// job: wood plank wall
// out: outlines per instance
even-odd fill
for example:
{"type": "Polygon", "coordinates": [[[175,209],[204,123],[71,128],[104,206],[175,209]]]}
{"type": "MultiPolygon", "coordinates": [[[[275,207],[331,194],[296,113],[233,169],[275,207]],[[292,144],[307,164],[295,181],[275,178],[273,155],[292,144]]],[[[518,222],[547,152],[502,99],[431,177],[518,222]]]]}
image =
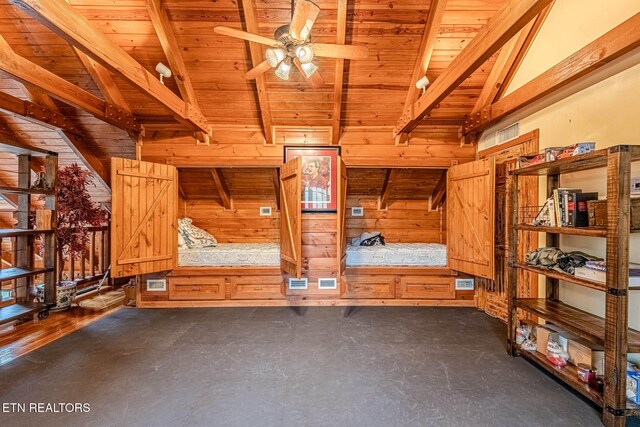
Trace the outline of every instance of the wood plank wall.
{"type": "Polygon", "coordinates": [[[378,199],[374,197],[358,196],[347,197],[346,228],[346,233],[349,240],[365,231],[380,231],[384,237],[387,243],[446,243],[446,227],[445,220],[446,216],[444,208],[432,211],[428,210],[429,200],[392,200],[386,210],[378,210],[378,199]],[[351,207],[364,207],[364,217],[352,217],[351,207]]]}
{"type": "Polygon", "coordinates": [[[232,209],[226,209],[214,200],[202,199],[185,200],[180,197],[178,209],[178,218],[188,217],[193,219],[193,224],[204,229],[214,236],[219,243],[257,243],[278,242],[280,230],[280,213],[276,208],[274,198],[265,198],[253,200],[241,199],[234,200],[232,209]],[[261,206],[272,206],[272,216],[260,216],[259,210],[261,206]]]}
{"type": "Polygon", "coordinates": [[[287,290],[287,295],[301,295],[331,297],[339,297],[339,288],[335,290],[318,290],[317,283],[319,278],[338,278],[337,247],[337,214],[304,213],[302,217],[302,276],[308,278],[308,290],[300,291],[287,290]]]}

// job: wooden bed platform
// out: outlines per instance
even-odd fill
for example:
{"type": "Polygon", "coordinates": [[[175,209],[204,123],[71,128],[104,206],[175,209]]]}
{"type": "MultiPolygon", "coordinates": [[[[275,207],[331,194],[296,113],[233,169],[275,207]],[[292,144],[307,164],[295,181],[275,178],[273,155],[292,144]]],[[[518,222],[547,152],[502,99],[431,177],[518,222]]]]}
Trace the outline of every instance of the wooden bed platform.
{"type": "Polygon", "coordinates": [[[394,267],[347,267],[345,273],[338,281],[338,289],[318,289],[315,281],[309,279],[309,288],[305,290],[290,290],[286,285],[286,278],[278,267],[249,268],[245,267],[184,267],[175,269],[167,274],[167,291],[148,291],[143,283],[138,294],[138,307],[147,308],[239,306],[347,306],[370,305],[409,306],[474,306],[474,290],[455,291],[456,272],[447,268],[437,267],[394,267]]]}

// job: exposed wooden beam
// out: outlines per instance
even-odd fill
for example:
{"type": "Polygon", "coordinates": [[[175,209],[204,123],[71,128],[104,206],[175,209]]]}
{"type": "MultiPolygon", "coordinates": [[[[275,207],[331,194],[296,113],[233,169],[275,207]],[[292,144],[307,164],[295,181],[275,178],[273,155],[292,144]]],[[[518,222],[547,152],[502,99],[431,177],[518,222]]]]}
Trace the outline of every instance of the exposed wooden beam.
{"type": "Polygon", "coordinates": [[[508,62],[512,56],[512,52],[516,49],[516,44],[523,34],[528,33],[528,28],[533,25],[533,21],[523,28],[519,34],[511,38],[501,49],[491,71],[488,76],[486,81],[470,115],[472,117],[488,103],[492,103],[495,97],[510,66],[508,62]]]}
{"type": "MultiPolygon", "coordinates": [[[[275,143],[272,132],[272,119],[267,91],[266,90],[266,76],[262,74],[255,78],[258,99],[265,139],[265,143],[270,145],[275,143]]],[[[258,23],[256,7],[253,0],[242,0],[242,7],[247,31],[254,34],[260,34],[258,23]]],[[[263,49],[262,45],[253,42],[249,42],[252,66],[253,68],[264,61],[263,49]]]]}
{"type": "Polygon", "coordinates": [[[552,2],[533,20],[526,25],[518,34],[511,39],[503,46],[470,116],[471,117],[476,117],[481,109],[499,99],[508,86],[520,65],[530,46],[549,13],[554,3],[552,2]]]}
{"type": "Polygon", "coordinates": [[[199,108],[194,90],[176,38],[161,0],[145,0],[146,6],[151,18],[152,23],[170,67],[175,77],[176,83],[183,100],[189,103],[196,108],[199,108]]]}
{"type": "MultiPolygon", "coordinates": [[[[13,145],[33,147],[30,143],[24,141],[13,131],[9,125],[4,119],[3,117],[0,117],[0,142],[8,143],[13,145]]],[[[38,173],[44,170],[44,162],[43,157],[37,156],[30,156],[30,167],[33,172],[38,173]]]]}
{"type": "Polygon", "coordinates": [[[534,40],[540,30],[553,6],[556,0],[553,0],[548,6],[544,8],[532,23],[527,25],[528,30],[527,33],[522,30],[510,57],[507,62],[509,68],[505,68],[506,73],[504,77],[500,76],[501,82],[494,97],[491,101],[491,104],[501,98],[515,75],[534,40]]]}
{"type": "Polygon", "coordinates": [[[416,101],[420,93],[415,84],[418,80],[425,76],[430,62],[433,50],[446,8],[447,0],[432,0],[430,6],[428,18],[425,26],[413,71],[408,92],[405,101],[403,111],[409,109],[416,101]]]}
{"type": "MultiPolygon", "coordinates": [[[[332,134],[331,143],[335,145],[339,145],[340,137],[343,90],[344,70],[344,59],[336,59],[335,69],[334,98],[332,120],[332,134]]],[[[337,35],[336,44],[345,44],[346,40],[347,12],[347,0],[338,0],[337,11],[337,35]]]]}
{"type": "Polygon", "coordinates": [[[120,75],[126,80],[160,103],[171,111],[177,119],[187,124],[194,130],[209,133],[210,127],[206,119],[199,109],[195,108],[192,104],[183,101],[153,75],[145,69],[123,49],[106,36],[89,21],[64,0],[10,0],[14,4],[24,10],[30,15],[92,58],[120,75]]]}
{"type": "Polygon", "coordinates": [[[446,192],[446,183],[447,171],[443,170],[439,179],[429,199],[430,203],[430,210],[434,210],[439,208],[438,207],[443,203],[446,192]]]}
{"type": "Polygon", "coordinates": [[[131,112],[131,110],[128,104],[117,87],[109,71],[104,67],[92,59],[79,49],[74,48],[76,55],[83,64],[85,68],[104,96],[107,101],[121,108],[126,111],[131,112]]]}
{"type": "Polygon", "coordinates": [[[387,209],[390,196],[394,181],[396,180],[397,173],[397,169],[387,169],[382,189],[381,194],[379,198],[378,209],[383,210],[387,209]]]}
{"type": "Polygon", "coordinates": [[[182,186],[180,185],[178,185],[178,187],[180,194],[184,201],[188,199],[186,194],[182,186]]]}
{"type": "Polygon", "coordinates": [[[274,189],[275,195],[276,209],[280,209],[280,172],[279,168],[274,168],[272,174],[272,181],[274,189]]]}
{"type": "Polygon", "coordinates": [[[110,103],[105,102],[86,91],[59,77],[39,66],[6,49],[0,49],[0,69],[24,84],[31,85],[64,102],[82,109],[99,119],[122,129],[130,131],[140,132],[141,128],[133,115],[110,103]]]}
{"type": "MultiPolygon", "coordinates": [[[[180,48],[166,12],[161,0],[145,0],[146,5],[153,25],[173,74],[180,93],[185,102],[200,110],[187,68],[183,59],[180,48]]],[[[208,133],[206,137],[202,132],[196,132],[196,141],[201,145],[209,145],[208,133]]]]}
{"type": "MultiPolygon", "coordinates": [[[[29,120],[39,119],[41,124],[48,126],[53,126],[58,134],[79,158],[82,163],[93,173],[97,180],[109,191],[110,176],[109,167],[104,164],[96,155],[91,147],[89,147],[84,139],[77,135],[81,132],[72,122],[64,116],[55,103],[47,94],[34,87],[24,85],[19,83],[23,95],[30,98],[39,105],[33,103],[28,101],[22,101],[25,106],[25,114],[13,111],[29,120]]],[[[15,53],[5,39],[0,34],[0,46],[6,51],[10,53],[15,53]]]]}
{"type": "Polygon", "coordinates": [[[79,133],[80,129],[65,116],[58,112],[41,105],[0,92],[0,109],[13,114],[20,116],[26,120],[37,124],[47,128],[55,130],[60,129],[73,133],[79,133]]]}
{"type": "Polygon", "coordinates": [[[225,180],[224,175],[221,169],[217,168],[210,169],[211,174],[222,201],[222,203],[225,209],[232,209],[232,198],[225,180]]]}
{"type": "Polygon", "coordinates": [[[511,0],[493,16],[456,58],[451,63],[447,69],[428,87],[426,91],[399,120],[394,130],[394,136],[403,133],[409,133],[419,125],[423,118],[482,64],[549,4],[553,0],[511,0]]]}
{"type": "MultiPolygon", "coordinates": [[[[529,105],[581,79],[613,61],[640,47],[640,12],[546,71],[509,95],[482,109],[480,116],[469,121],[462,127],[465,134],[478,132],[529,105]]],[[[603,74],[589,79],[588,85],[593,85],[609,76],[603,74]]],[[[566,97],[585,88],[574,85],[567,93],[566,97]]]]}

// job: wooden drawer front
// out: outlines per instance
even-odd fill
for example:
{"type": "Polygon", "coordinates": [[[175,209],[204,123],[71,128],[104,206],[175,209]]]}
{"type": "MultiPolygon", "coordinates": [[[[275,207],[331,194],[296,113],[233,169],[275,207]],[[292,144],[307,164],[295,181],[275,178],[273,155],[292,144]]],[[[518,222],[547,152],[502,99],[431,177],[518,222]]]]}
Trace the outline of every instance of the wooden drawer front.
{"type": "Polygon", "coordinates": [[[399,298],[410,299],[455,299],[455,280],[453,277],[413,276],[400,277],[399,298]]]}
{"type": "Polygon", "coordinates": [[[206,278],[193,276],[195,277],[182,277],[169,279],[169,300],[216,300],[225,299],[225,282],[224,277],[211,278],[209,277],[206,278]]]}
{"type": "Polygon", "coordinates": [[[241,277],[231,278],[231,299],[280,299],[284,298],[283,291],[283,281],[281,277],[275,276],[249,276],[241,277]]]}
{"type": "Polygon", "coordinates": [[[347,279],[343,286],[342,298],[357,298],[372,299],[395,298],[395,286],[396,280],[395,276],[347,276],[347,279]]]}

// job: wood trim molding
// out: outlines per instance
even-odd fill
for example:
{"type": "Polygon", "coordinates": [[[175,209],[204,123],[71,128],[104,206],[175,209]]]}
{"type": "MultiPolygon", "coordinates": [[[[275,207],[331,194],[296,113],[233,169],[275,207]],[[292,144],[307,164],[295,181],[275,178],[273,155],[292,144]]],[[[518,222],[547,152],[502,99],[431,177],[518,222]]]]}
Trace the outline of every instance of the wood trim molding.
{"type": "MultiPolygon", "coordinates": [[[[607,64],[633,51],[640,46],[640,12],[535,78],[507,96],[482,109],[480,116],[472,120],[468,120],[463,129],[464,134],[477,133],[496,123],[509,115],[514,113],[590,74],[607,64]]],[[[589,85],[595,84],[607,77],[603,75],[589,80],[589,85]]],[[[566,97],[584,88],[575,86],[566,97]]],[[[536,111],[544,107],[540,106],[536,111]]]]}
{"type": "Polygon", "coordinates": [[[398,121],[394,130],[394,137],[401,133],[409,133],[419,125],[423,118],[482,64],[549,4],[553,0],[511,0],[492,17],[467,46],[451,63],[447,69],[430,85],[426,91],[398,121]]]}
{"type": "Polygon", "coordinates": [[[478,158],[482,159],[493,156],[495,154],[522,144],[528,141],[533,140],[538,141],[539,137],[540,129],[536,129],[534,130],[502,144],[496,145],[480,151],[478,151],[478,158]]]}

